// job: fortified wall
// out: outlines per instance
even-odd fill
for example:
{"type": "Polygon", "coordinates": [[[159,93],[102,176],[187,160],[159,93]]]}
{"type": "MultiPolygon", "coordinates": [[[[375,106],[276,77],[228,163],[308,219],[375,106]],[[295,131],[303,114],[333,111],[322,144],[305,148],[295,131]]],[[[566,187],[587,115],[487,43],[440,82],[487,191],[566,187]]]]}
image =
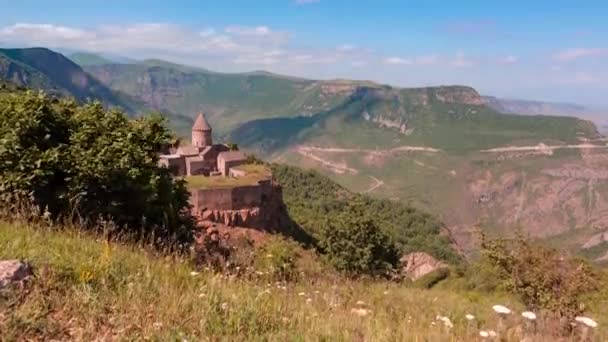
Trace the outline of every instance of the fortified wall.
{"type": "Polygon", "coordinates": [[[228,226],[235,226],[268,230],[276,230],[281,226],[282,214],[285,210],[282,195],[282,188],[270,180],[262,180],[256,185],[246,185],[227,188],[215,188],[191,190],[190,203],[192,207],[192,214],[203,226],[205,222],[218,223],[228,226]]]}
{"type": "Polygon", "coordinates": [[[273,186],[271,180],[262,180],[256,185],[247,185],[224,188],[195,189],[191,191],[190,203],[193,208],[193,214],[199,216],[205,209],[222,210],[240,210],[255,207],[260,207],[272,196],[273,186]]]}

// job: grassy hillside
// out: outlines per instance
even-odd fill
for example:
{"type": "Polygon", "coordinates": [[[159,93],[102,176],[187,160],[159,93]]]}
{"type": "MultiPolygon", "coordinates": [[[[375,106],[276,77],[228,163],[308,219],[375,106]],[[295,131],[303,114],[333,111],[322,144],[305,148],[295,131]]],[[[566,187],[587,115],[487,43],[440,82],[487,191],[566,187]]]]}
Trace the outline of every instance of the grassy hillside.
{"type": "MultiPolygon", "coordinates": [[[[273,283],[264,278],[247,279],[198,270],[185,259],[158,255],[139,248],[101,241],[88,235],[69,230],[34,229],[2,222],[0,226],[0,259],[23,258],[31,261],[36,271],[36,278],[28,285],[26,294],[4,290],[0,296],[0,327],[5,340],[48,339],[67,340],[121,339],[134,340],[275,340],[286,341],[317,340],[359,340],[414,341],[426,339],[435,341],[475,339],[480,329],[497,329],[498,319],[490,307],[501,303],[518,312],[526,308],[506,295],[436,289],[423,290],[383,281],[351,281],[339,278],[315,266],[303,253],[298,262],[305,277],[294,283],[273,283]],[[436,319],[437,315],[449,316],[455,327],[448,329],[436,319]],[[477,319],[469,324],[464,314],[474,314],[477,319]]],[[[600,321],[594,336],[598,341],[608,338],[605,306],[593,305],[593,313],[600,321]]],[[[523,324],[518,315],[512,315],[508,324],[515,328],[523,324]]],[[[511,340],[518,340],[513,334],[511,340]]]]}
{"type": "Polygon", "coordinates": [[[403,254],[416,251],[424,251],[440,259],[454,263],[458,262],[459,258],[451,247],[449,238],[442,234],[442,224],[434,217],[421,211],[398,202],[373,198],[351,192],[329,179],[314,171],[306,171],[298,168],[285,165],[274,164],[272,168],[273,176],[283,187],[284,200],[291,218],[309,234],[316,237],[323,220],[330,219],[347,210],[349,206],[356,205],[362,208],[361,215],[369,218],[374,221],[379,228],[385,232],[396,242],[398,247],[403,254]]]}

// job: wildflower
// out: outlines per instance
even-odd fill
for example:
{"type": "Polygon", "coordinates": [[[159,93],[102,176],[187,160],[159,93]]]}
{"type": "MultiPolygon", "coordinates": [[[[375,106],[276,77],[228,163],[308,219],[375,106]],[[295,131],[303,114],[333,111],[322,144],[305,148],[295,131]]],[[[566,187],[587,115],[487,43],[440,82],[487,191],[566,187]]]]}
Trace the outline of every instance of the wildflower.
{"type": "Polygon", "coordinates": [[[193,272],[190,272],[190,275],[194,277],[199,275],[200,273],[195,271],[191,271],[193,272]]]}
{"type": "Polygon", "coordinates": [[[448,328],[453,328],[453,324],[449,318],[444,316],[437,315],[435,320],[442,321],[444,325],[445,326],[448,328]]]}
{"type": "Polygon", "coordinates": [[[362,306],[365,305],[365,302],[364,302],[360,300],[356,302],[356,305],[362,306]]]}
{"type": "Polygon", "coordinates": [[[360,317],[362,317],[366,316],[371,313],[371,310],[360,308],[353,308],[352,310],[351,308],[351,313],[356,315],[360,317]]]}
{"type": "Polygon", "coordinates": [[[483,330],[482,329],[479,333],[480,337],[485,338],[489,337],[490,336],[488,332],[483,330]]]}
{"type": "Polygon", "coordinates": [[[163,325],[162,322],[155,322],[154,321],[153,326],[155,329],[159,329],[162,328],[163,325]]]}
{"type": "Polygon", "coordinates": [[[575,321],[583,324],[588,327],[595,328],[598,326],[597,322],[596,322],[592,319],[588,317],[581,316],[577,316],[575,319],[575,321]]]}
{"type": "Polygon", "coordinates": [[[299,291],[298,296],[304,296],[307,294],[304,292],[300,292],[299,291]]]}
{"type": "Polygon", "coordinates": [[[525,311],[524,313],[523,311],[521,315],[525,318],[529,320],[536,320],[536,318],[537,318],[535,313],[530,311],[525,311]]]}
{"type": "Polygon", "coordinates": [[[312,302],[312,298],[307,298],[306,301],[307,303],[311,303],[312,302]]]}
{"type": "Polygon", "coordinates": [[[471,321],[475,319],[475,316],[471,314],[466,314],[465,317],[468,321],[471,321]]]}
{"type": "Polygon", "coordinates": [[[226,311],[227,311],[229,307],[228,303],[224,302],[220,305],[221,310],[226,311]]]}
{"type": "Polygon", "coordinates": [[[506,315],[511,313],[511,310],[504,306],[500,305],[495,305],[492,307],[495,312],[502,315],[502,314],[506,315]]]}
{"type": "Polygon", "coordinates": [[[488,332],[489,336],[493,338],[496,337],[497,337],[497,333],[493,330],[489,330],[488,332]]]}
{"type": "Polygon", "coordinates": [[[582,341],[586,341],[588,340],[588,336],[591,332],[590,333],[590,328],[593,329],[597,327],[599,325],[594,320],[588,317],[581,316],[577,316],[576,318],[575,316],[575,321],[583,324],[582,329],[581,335],[581,339],[582,341]]]}

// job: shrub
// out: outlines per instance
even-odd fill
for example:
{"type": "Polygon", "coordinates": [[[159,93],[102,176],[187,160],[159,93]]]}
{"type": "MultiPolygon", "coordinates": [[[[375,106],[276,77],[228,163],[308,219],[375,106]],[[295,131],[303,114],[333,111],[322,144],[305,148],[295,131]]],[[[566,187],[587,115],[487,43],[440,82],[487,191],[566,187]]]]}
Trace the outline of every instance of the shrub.
{"type": "Polygon", "coordinates": [[[274,281],[292,281],[297,279],[298,273],[296,262],[298,258],[297,247],[296,243],[281,237],[277,236],[272,238],[255,251],[255,259],[254,268],[259,272],[263,273],[274,281]]]}
{"type": "Polygon", "coordinates": [[[93,103],[80,106],[71,101],[54,99],[41,93],[24,92],[0,98],[0,194],[4,199],[19,196],[32,199],[42,212],[48,212],[53,218],[78,219],[87,227],[92,227],[100,218],[113,220],[122,232],[133,236],[161,238],[172,237],[184,242],[190,239],[191,220],[187,212],[189,195],[183,182],[173,180],[168,171],[158,167],[158,151],[169,142],[170,136],[163,119],[158,115],[130,120],[119,110],[104,110],[100,103],[93,103]]]}
{"type": "Polygon", "coordinates": [[[482,254],[500,271],[496,276],[503,279],[505,288],[518,295],[527,306],[532,309],[547,309],[561,317],[571,318],[582,313],[583,309],[581,301],[584,296],[597,290],[599,285],[599,275],[585,260],[566,257],[558,251],[528,241],[520,236],[513,241],[508,241],[501,239],[491,240],[482,235],[482,254]]]}
{"type": "Polygon", "coordinates": [[[321,227],[319,235],[319,244],[327,259],[336,269],[352,276],[364,274],[371,275],[386,275],[397,265],[399,256],[398,250],[387,234],[381,231],[362,210],[360,206],[352,205],[347,210],[324,222],[321,227]]]}
{"type": "Polygon", "coordinates": [[[414,286],[425,289],[430,289],[442,281],[446,279],[450,276],[450,272],[449,268],[444,267],[435,270],[425,275],[414,282],[414,286]]]}

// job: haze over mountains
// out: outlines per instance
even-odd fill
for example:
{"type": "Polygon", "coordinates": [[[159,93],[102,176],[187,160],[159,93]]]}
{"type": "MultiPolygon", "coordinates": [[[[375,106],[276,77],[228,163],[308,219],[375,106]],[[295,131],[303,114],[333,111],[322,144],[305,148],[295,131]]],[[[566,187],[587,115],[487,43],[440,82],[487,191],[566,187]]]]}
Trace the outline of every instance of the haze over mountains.
{"type": "Polygon", "coordinates": [[[47,49],[0,50],[0,78],[25,86],[71,96],[79,100],[99,99],[110,105],[121,106],[133,115],[152,110],[164,112],[178,133],[187,137],[194,117],[198,111],[205,111],[217,137],[233,142],[268,159],[317,169],[352,190],[414,204],[440,216],[461,246],[466,249],[471,241],[471,227],[480,223],[493,232],[510,233],[513,227],[522,227],[531,235],[544,238],[566,248],[587,253],[595,259],[608,258],[608,243],[597,239],[598,234],[608,231],[608,156],[595,124],[569,116],[590,114],[583,106],[482,97],[474,88],[464,86],[446,86],[415,88],[399,88],[362,81],[341,80],[323,81],[295,78],[263,72],[228,74],[156,60],[123,63],[92,54],[75,54],[68,58],[47,49]],[[581,146],[591,143],[593,148],[581,146]]]}

